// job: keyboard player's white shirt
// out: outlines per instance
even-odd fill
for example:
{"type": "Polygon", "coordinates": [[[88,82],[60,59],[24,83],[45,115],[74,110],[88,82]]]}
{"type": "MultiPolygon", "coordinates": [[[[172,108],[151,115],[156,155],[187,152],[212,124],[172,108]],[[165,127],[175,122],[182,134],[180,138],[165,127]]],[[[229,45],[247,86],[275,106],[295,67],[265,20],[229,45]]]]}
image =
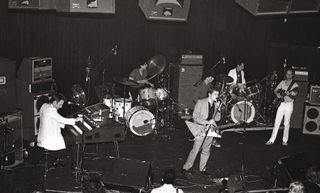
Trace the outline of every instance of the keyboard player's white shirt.
{"type": "Polygon", "coordinates": [[[59,150],[64,149],[66,148],[64,140],[62,135],[61,134],[61,128],[64,128],[65,124],[72,125],[76,124],[75,123],[75,119],[73,118],[65,118],[60,115],[57,111],[58,110],[51,105],[53,104],[49,104],[45,103],[46,104],[43,104],[40,110],[40,123],[37,141],[37,145],[51,151],[59,150]]]}

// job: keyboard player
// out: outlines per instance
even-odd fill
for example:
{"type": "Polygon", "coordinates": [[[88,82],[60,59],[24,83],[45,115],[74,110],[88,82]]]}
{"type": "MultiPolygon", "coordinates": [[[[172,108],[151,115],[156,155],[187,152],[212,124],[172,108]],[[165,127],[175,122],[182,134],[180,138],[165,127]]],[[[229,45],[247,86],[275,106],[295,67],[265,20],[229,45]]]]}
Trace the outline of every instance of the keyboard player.
{"type": "Polygon", "coordinates": [[[61,157],[64,152],[62,150],[66,149],[65,141],[61,133],[61,128],[63,128],[67,125],[75,125],[77,121],[82,121],[82,118],[79,117],[75,118],[66,118],[62,116],[57,111],[61,108],[65,101],[65,97],[61,94],[53,94],[51,98],[43,98],[42,101],[43,103],[40,109],[40,122],[38,135],[37,139],[37,143],[38,147],[41,147],[49,151],[54,151],[50,154],[58,159],[55,160],[59,162],[61,157]],[[55,156],[52,154],[56,154],[55,156]]]}

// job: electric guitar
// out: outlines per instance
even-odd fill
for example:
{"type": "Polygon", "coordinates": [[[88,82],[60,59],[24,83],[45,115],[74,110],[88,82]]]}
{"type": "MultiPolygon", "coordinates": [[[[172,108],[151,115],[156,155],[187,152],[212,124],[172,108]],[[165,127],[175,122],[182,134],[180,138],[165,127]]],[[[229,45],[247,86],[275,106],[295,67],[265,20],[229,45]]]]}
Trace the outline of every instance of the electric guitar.
{"type": "Polygon", "coordinates": [[[220,130],[220,131],[228,129],[232,127],[237,126],[244,124],[243,122],[233,123],[218,126],[208,125],[206,126],[200,125],[196,123],[188,121],[185,121],[186,124],[188,128],[193,135],[195,139],[202,137],[204,137],[207,130],[209,130],[207,136],[215,137],[218,138],[222,138],[220,137],[222,136],[217,133],[214,131],[220,130]]]}
{"type": "Polygon", "coordinates": [[[281,89],[278,90],[277,93],[280,94],[280,97],[276,97],[273,101],[272,104],[278,107],[281,103],[282,102],[284,102],[284,98],[285,96],[289,96],[290,98],[294,100],[296,99],[298,94],[293,95],[291,92],[299,93],[298,92],[298,87],[296,87],[288,91],[281,89]],[[288,93],[290,94],[287,94],[288,93]]]}

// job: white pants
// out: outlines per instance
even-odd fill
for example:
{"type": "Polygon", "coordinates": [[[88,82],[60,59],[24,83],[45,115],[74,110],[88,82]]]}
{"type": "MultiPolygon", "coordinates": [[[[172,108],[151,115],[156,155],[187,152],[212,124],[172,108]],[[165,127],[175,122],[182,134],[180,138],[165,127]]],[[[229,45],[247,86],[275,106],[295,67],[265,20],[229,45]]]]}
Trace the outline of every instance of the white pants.
{"type": "Polygon", "coordinates": [[[273,143],[275,140],[277,136],[278,131],[283,117],[284,117],[284,129],[282,141],[284,142],[288,142],[290,125],[290,121],[293,110],[293,102],[290,102],[286,103],[282,102],[278,108],[277,111],[274,126],[272,134],[270,139],[268,140],[273,143]]]}
{"type": "MultiPolygon", "coordinates": [[[[206,164],[210,156],[210,150],[212,142],[213,137],[206,137],[206,139],[203,144],[201,153],[200,157],[200,161],[199,170],[201,171],[205,171],[206,169],[206,164]]],[[[183,169],[188,170],[192,167],[202,144],[204,137],[202,137],[200,138],[195,140],[193,146],[192,150],[190,152],[186,162],[183,167],[183,169]]]]}

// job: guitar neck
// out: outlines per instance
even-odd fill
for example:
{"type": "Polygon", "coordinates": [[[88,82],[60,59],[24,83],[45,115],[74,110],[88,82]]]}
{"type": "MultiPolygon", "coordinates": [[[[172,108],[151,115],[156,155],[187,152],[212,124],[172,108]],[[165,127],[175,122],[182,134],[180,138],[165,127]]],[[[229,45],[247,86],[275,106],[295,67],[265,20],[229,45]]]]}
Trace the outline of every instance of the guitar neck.
{"type": "Polygon", "coordinates": [[[239,122],[237,123],[232,123],[224,125],[222,125],[212,128],[215,130],[221,130],[229,128],[235,126],[237,126],[243,123],[239,122]]]}

